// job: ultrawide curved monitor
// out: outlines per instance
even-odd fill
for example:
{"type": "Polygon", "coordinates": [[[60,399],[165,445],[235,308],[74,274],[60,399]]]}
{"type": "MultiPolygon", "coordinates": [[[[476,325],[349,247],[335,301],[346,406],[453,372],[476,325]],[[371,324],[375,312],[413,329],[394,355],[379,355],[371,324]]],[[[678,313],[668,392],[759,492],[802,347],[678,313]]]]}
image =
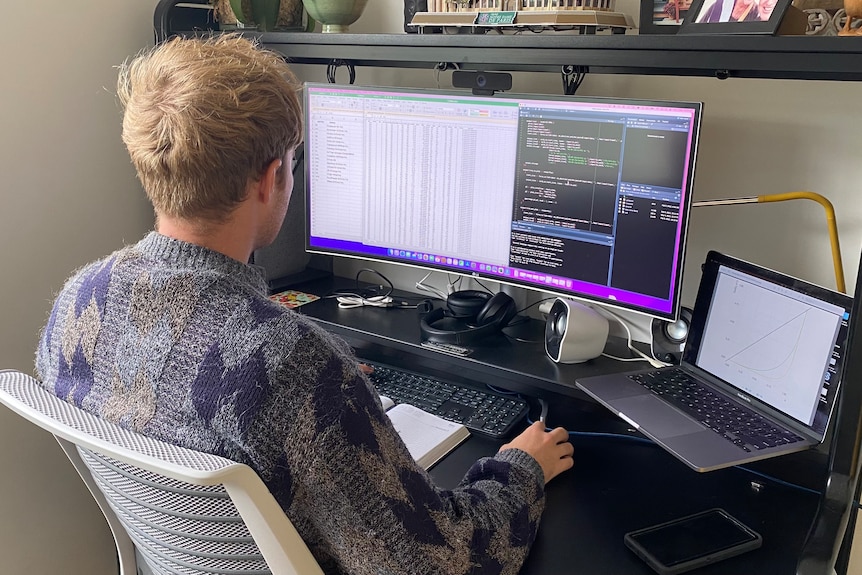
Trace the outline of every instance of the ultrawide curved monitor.
{"type": "Polygon", "coordinates": [[[581,298],[670,320],[677,315],[701,110],[701,103],[511,94],[479,96],[466,92],[404,88],[383,88],[309,83],[305,85],[307,251],[403,264],[496,281],[568,297],[581,298]]]}

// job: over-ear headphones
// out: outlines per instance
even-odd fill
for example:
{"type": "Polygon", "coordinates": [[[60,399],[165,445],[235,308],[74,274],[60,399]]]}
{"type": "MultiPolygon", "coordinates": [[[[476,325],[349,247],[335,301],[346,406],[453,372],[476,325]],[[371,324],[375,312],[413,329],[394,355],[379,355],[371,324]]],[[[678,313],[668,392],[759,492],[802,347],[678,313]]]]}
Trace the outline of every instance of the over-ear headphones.
{"type": "Polygon", "coordinates": [[[463,345],[473,343],[503,328],[513,319],[517,312],[516,304],[508,294],[500,292],[493,295],[480,291],[464,290],[448,295],[446,307],[433,310],[420,318],[420,330],[424,338],[430,341],[463,345]],[[454,329],[434,324],[446,318],[454,318],[458,325],[454,329]]]}
{"type": "Polygon", "coordinates": [[[483,291],[471,290],[462,290],[454,292],[447,297],[446,304],[450,317],[461,318],[474,319],[485,306],[490,299],[492,294],[483,291]]]}

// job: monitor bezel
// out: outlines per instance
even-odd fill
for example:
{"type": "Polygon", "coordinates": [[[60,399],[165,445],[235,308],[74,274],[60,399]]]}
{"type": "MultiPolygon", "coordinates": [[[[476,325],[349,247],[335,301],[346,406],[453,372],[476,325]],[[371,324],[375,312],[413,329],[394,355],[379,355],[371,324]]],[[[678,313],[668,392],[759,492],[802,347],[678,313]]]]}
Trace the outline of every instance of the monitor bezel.
{"type": "Polygon", "coordinates": [[[703,103],[694,101],[678,101],[655,99],[582,96],[571,96],[541,93],[499,92],[491,96],[476,96],[468,90],[364,85],[340,85],[305,81],[303,88],[304,126],[307,147],[309,107],[309,88],[333,90],[389,92],[395,94],[437,95],[480,100],[492,99],[554,101],[558,102],[575,100],[586,103],[691,109],[693,113],[688,159],[686,166],[686,178],[682,191],[678,244],[671,293],[670,306],[668,311],[573,290],[559,289],[552,285],[513,280],[507,277],[478,270],[464,270],[454,267],[429,261],[415,261],[333,247],[311,246],[311,211],[309,163],[311,154],[304,153],[305,186],[303,190],[305,202],[305,250],[309,253],[336,256],[365,261],[399,265],[426,271],[434,271],[503,284],[545,294],[573,299],[668,321],[675,321],[678,317],[681,304],[683,278],[694,186],[696,159],[699,143],[703,103]]]}

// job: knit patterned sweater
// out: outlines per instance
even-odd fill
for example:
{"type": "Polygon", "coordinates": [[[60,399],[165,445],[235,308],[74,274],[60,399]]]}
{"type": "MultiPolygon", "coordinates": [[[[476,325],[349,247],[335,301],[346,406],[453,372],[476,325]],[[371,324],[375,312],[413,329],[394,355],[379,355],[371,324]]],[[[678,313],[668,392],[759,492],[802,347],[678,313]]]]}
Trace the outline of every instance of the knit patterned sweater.
{"type": "Polygon", "coordinates": [[[544,503],[543,473],[534,458],[514,448],[474,463],[455,490],[438,489],[425,471],[415,463],[381,407],[380,401],[347,345],[297,313],[269,300],[262,271],[216,252],[152,232],[138,243],[79,270],[66,284],[56,301],[37,350],[37,372],[44,385],[60,398],[131,430],[188,448],[220,455],[247,464],[257,471],[327,573],[364,574],[516,574],[533,542],[544,503]]]}

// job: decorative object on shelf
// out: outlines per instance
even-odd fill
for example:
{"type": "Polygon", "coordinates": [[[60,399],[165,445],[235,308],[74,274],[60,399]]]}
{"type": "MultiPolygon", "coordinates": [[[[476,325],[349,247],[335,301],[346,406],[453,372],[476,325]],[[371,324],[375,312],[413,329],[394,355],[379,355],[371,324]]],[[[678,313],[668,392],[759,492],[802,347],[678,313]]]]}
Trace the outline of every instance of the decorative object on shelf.
{"type": "Polygon", "coordinates": [[[807,35],[834,36],[838,34],[833,23],[833,16],[825,9],[816,8],[814,9],[808,9],[804,10],[808,18],[808,28],[806,32],[807,35]]]}
{"type": "Polygon", "coordinates": [[[622,33],[634,27],[630,17],[614,10],[614,0],[426,0],[427,11],[416,11],[408,24],[422,32],[428,32],[430,26],[442,27],[443,33],[484,33],[490,30],[501,32],[521,32],[525,30],[540,32],[544,30],[563,31],[577,31],[583,33],[594,33],[598,30],[610,30],[614,33],[622,33]]]}
{"type": "Polygon", "coordinates": [[[350,25],[358,20],[365,8],[368,0],[302,0],[306,10],[311,17],[322,24],[322,33],[343,33],[348,31],[350,25]]]}
{"type": "MultiPolygon", "coordinates": [[[[411,24],[412,20],[417,12],[429,12],[428,6],[429,0],[404,0],[404,31],[407,33],[419,33],[419,28],[411,24]]],[[[443,28],[425,28],[422,32],[429,33],[441,33],[443,28]]]]}
{"type": "Polygon", "coordinates": [[[692,0],[642,0],[640,6],[640,17],[639,34],[675,34],[684,22],[692,5],[692,0]]]}
{"type": "Polygon", "coordinates": [[[844,13],[845,21],[843,26],[838,33],[839,36],[857,36],[862,35],[862,28],[856,27],[857,22],[856,19],[862,19],[862,0],[844,0],[844,13]]]}
{"type": "Polygon", "coordinates": [[[235,25],[238,23],[229,0],[210,0],[210,3],[213,7],[213,17],[220,25],[225,26],[235,25]]]}
{"type": "Polygon", "coordinates": [[[802,11],[792,6],[789,0],[694,0],[688,14],[688,17],[679,30],[679,34],[689,34],[712,35],[721,34],[770,35],[805,35],[808,28],[808,16],[802,11]]]}
{"type": "Polygon", "coordinates": [[[243,28],[253,27],[260,31],[266,32],[278,29],[312,31],[316,22],[306,14],[301,0],[211,0],[215,7],[215,18],[222,25],[233,25],[243,28]]]}
{"type": "Polygon", "coordinates": [[[276,29],[281,5],[281,0],[250,0],[251,6],[252,16],[259,31],[270,31],[276,29]]]}
{"type": "Polygon", "coordinates": [[[843,27],[845,22],[844,0],[793,0],[792,6],[801,10],[807,15],[808,21],[807,35],[830,36],[836,36],[843,27]]]}

